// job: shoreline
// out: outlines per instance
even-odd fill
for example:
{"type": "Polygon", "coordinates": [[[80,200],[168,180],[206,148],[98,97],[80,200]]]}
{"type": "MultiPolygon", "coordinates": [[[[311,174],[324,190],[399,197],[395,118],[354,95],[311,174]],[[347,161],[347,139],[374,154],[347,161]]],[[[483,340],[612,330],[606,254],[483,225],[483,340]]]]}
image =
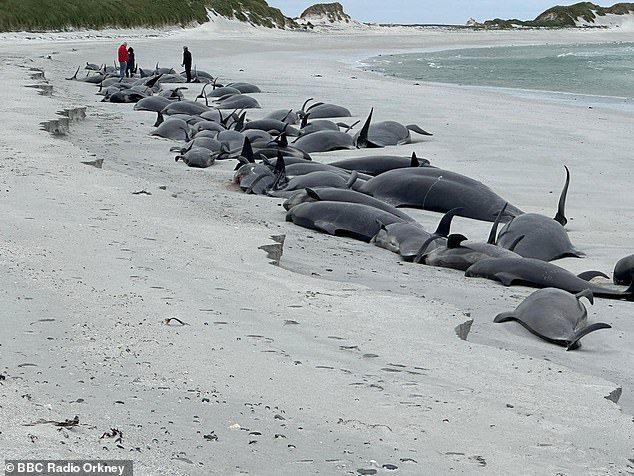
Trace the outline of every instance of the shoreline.
{"type": "Polygon", "coordinates": [[[358,66],[357,68],[388,79],[407,83],[424,84],[428,86],[451,89],[453,87],[466,91],[481,92],[487,94],[502,94],[512,97],[531,101],[565,105],[567,106],[585,108],[589,107],[598,108],[603,108],[629,116],[634,115],[634,98],[614,96],[607,96],[559,91],[517,88],[496,86],[483,86],[409,79],[390,75],[368,69],[364,70],[365,66],[358,66]]]}
{"type": "MultiPolygon", "coordinates": [[[[106,39],[33,42],[15,58],[15,42],[0,45],[1,68],[7,79],[6,125],[0,174],[3,185],[2,282],[8,309],[3,318],[0,406],[5,423],[0,434],[0,452],[12,457],[133,458],[139,474],[295,474],[299,471],[344,474],[370,468],[388,474],[384,465],[397,465],[401,474],[484,471],[488,474],[568,472],[606,474],[627,470],[634,432],[630,424],[634,402],[629,350],[634,344],[634,310],[629,303],[598,300],[589,310],[590,320],[612,322],[614,331],[589,335],[582,349],[571,353],[537,340],[517,326],[493,324],[493,315],[514,306],[533,290],[466,278],[448,269],[409,266],[387,251],[357,241],[321,235],[285,222],[280,200],[238,193],[229,186],[234,162],[220,162],[205,170],[189,170],[167,151],[173,142],[149,137],[155,114],[133,111],[131,105],[96,102],[95,86],[62,79],[77,65],[112,57],[121,31],[106,39]],[[86,106],[87,120],[72,125],[67,138],[55,138],[37,128],[62,108],[86,106]],[[52,97],[37,96],[29,68],[42,68],[54,92],[52,97]],[[261,247],[286,234],[280,266],[272,266],[261,247]],[[61,421],[79,415],[80,427],[59,432],[51,425],[24,426],[40,419],[61,421]],[[102,434],[112,427],[123,431],[122,448],[102,434]],[[455,328],[473,320],[467,340],[458,338],[455,328]],[[620,405],[605,399],[620,388],[624,389],[620,405]],[[103,157],[102,170],[81,163],[103,157]],[[188,326],[165,325],[175,316],[188,326]]],[[[378,118],[418,123],[435,134],[432,138],[369,153],[420,154],[434,164],[480,179],[527,211],[552,212],[562,181],[561,163],[570,165],[574,176],[568,204],[570,238],[588,253],[588,258],[562,262],[576,273],[590,268],[610,271],[614,260],[629,251],[634,206],[625,200],[632,178],[628,125],[613,111],[585,110],[458,87],[409,84],[358,71],[336,59],[371,50],[410,47],[423,39],[441,44],[461,41],[455,35],[300,35],[263,31],[218,20],[214,26],[133,41],[140,64],[177,65],[182,43],[189,44],[199,67],[231,80],[248,80],[260,85],[262,109],[249,111],[250,119],[282,107],[298,108],[306,97],[350,106],[354,119],[363,119],[372,105],[378,118]]],[[[454,228],[478,240],[490,225],[459,218],[454,228]]],[[[322,162],[358,155],[354,150],[315,155],[322,162]]],[[[438,215],[413,211],[427,229],[435,225],[438,215]]],[[[477,41],[499,41],[500,35],[485,35],[477,41]]],[[[185,93],[192,99],[199,90],[192,85],[185,93]]]]}
{"type": "MultiPolygon", "coordinates": [[[[508,40],[501,43],[496,41],[489,44],[479,45],[471,45],[467,43],[454,45],[440,45],[423,48],[410,47],[398,50],[377,50],[372,54],[366,51],[366,56],[360,55],[341,58],[340,62],[360,71],[368,72],[387,79],[408,83],[412,82],[440,87],[454,87],[491,93],[499,92],[509,96],[570,106],[589,107],[604,107],[614,111],[629,115],[634,114],[634,98],[569,92],[494,86],[485,86],[420,80],[393,75],[372,69],[370,64],[362,62],[365,60],[382,56],[418,53],[449,51],[466,49],[483,48],[533,46],[552,44],[579,44],[576,33],[588,30],[568,29],[571,33],[575,33],[575,41],[550,42],[546,39],[535,42],[521,42],[517,44],[508,40]],[[584,104],[580,105],[576,102],[579,98],[584,104]]],[[[611,43],[620,43],[624,41],[613,39],[589,41],[582,44],[593,45],[611,43]]],[[[632,38],[626,41],[634,41],[634,34],[623,32],[632,38]]],[[[474,34],[480,33],[484,35],[488,32],[482,32],[473,31],[474,34]]],[[[603,28],[592,31],[605,31],[603,28]]],[[[536,30],[542,34],[544,30],[536,30]]]]}
{"type": "MultiPolygon", "coordinates": [[[[445,81],[431,77],[427,79],[416,77],[416,71],[424,72],[424,68],[416,70],[408,58],[403,57],[411,55],[424,55],[430,53],[467,50],[476,50],[494,48],[524,48],[528,45],[487,45],[489,46],[465,47],[459,46],[455,48],[445,49],[430,48],[424,49],[381,54],[362,59],[357,59],[354,64],[358,69],[386,77],[408,82],[422,83],[430,85],[449,85],[483,91],[496,91],[500,93],[518,97],[531,98],[537,101],[559,102],[564,104],[573,105],[578,101],[583,103],[585,108],[589,104],[593,107],[604,107],[630,114],[634,112],[634,96],[605,95],[585,92],[550,89],[531,88],[509,85],[470,84],[468,78],[461,78],[465,81],[457,82],[445,81]],[[406,73],[397,66],[402,62],[409,64],[406,73]],[[384,57],[391,57],[384,61],[380,59],[384,57]]],[[[624,42],[612,42],[571,43],[571,47],[603,45],[616,43],[623,44],[624,42]]],[[[548,46],[547,41],[529,46],[548,46]]]]}

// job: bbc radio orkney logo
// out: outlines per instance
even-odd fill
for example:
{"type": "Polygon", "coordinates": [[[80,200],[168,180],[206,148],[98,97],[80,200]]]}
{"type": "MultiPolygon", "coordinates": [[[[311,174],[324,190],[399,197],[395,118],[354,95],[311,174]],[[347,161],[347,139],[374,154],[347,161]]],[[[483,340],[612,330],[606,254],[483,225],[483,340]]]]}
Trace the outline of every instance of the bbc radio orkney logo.
{"type": "Polygon", "coordinates": [[[52,476],[56,475],[65,476],[111,475],[122,476],[133,476],[133,464],[131,460],[104,461],[90,460],[76,460],[72,461],[56,460],[6,460],[4,466],[4,476],[52,476]]]}

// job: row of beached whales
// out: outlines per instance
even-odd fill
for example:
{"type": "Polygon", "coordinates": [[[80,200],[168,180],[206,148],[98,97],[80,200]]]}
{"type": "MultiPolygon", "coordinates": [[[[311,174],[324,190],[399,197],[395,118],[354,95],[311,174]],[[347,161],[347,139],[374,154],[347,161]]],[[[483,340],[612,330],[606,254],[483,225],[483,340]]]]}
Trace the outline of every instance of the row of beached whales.
{"type": "Polygon", "coordinates": [[[614,286],[596,284],[590,279],[609,276],[596,270],[577,275],[551,262],[559,258],[584,256],[570,241],[566,230],[565,203],[570,181],[569,168],[555,217],[522,212],[481,182],[455,172],[434,167],[425,159],[387,155],[366,155],[325,163],[312,160],[310,153],[349,149],[377,148],[411,143],[410,130],[425,136],[432,135],[416,125],[404,125],[394,121],[372,122],[372,110],[358,133],[350,132],[357,123],[332,122],[353,116],[347,108],[335,104],[306,101],[299,110],[287,109],[273,111],[260,119],[248,120],[246,110],[261,107],[255,98],[247,95],[260,92],[259,86],[244,82],[221,85],[208,73],[197,71],[195,80],[206,83],[195,100],[185,100],[180,86],[164,88],[162,84],[182,83],[184,76],[169,69],[156,68],[142,77],[119,80],[115,72],[87,64],[87,68],[100,70],[81,79],[99,85],[101,93],[112,102],[135,102],[135,110],[157,112],[154,135],[186,143],[171,148],[184,163],[192,167],[207,168],[219,159],[238,159],[233,180],[244,192],[285,198],[286,220],[303,227],[335,235],[355,238],[395,252],[405,261],[462,270],[466,276],[493,279],[506,285],[521,284],[540,289],[525,299],[514,311],[499,314],[494,321],[516,320],[534,334],[550,342],[572,349],[577,348],[581,337],[594,330],[611,327],[603,323],[587,324],[587,310],[580,300],[583,296],[592,302],[594,297],[634,301],[634,254],[617,261],[613,275],[614,286]],[[473,241],[461,234],[450,233],[451,221],[456,215],[493,223],[487,242],[473,241]],[[401,209],[414,208],[444,213],[435,231],[430,232],[401,209]]]}

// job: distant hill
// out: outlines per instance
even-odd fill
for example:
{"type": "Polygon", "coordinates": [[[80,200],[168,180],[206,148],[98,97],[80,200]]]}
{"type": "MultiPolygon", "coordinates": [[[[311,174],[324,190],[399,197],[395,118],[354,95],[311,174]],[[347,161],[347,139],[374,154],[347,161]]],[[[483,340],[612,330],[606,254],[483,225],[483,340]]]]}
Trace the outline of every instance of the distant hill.
{"type": "Polygon", "coordinates": [[[581,2],[576,4],[568,6],[555,6],[545,11],[533,20],[527,21],[523,21],[515,19],[505,20],[500,19],[488,20],[481,24],[475,24],[474,27],[497,28],[536,27],[574,27],[582,25],[585,26],[600,26],[599,18],[609,14],[614,15],[634,15],[634,3],[618,3],[610,7],[604,7],[588,2],[581,2]]]}
{"type": "Polygon", "coordinates": [[[343,6],[339,3],[334,3],[320,4],[316,4],[309,7],[300,15],[301,19],[313,22],[314,21],[326,21],[331,23],[340,22],[350,23],[351,17],[344,12],[343,6]]]}
{"type": "Polygon", "coordinates": [[[300,27],[307,29],[319,28],[328,30],[332,29],[349,28],[360,28],[362,24],[352,19],[349,15],[345,13],[343,6],[337,2],[332,3],[321,3],[315,4],[305,9],[300,16],[295,20],[300,27]]]}
{"type": "Polygon", "coordinates": [[[37,31],[116,28],[187,26],[208,22],[208,10],[225,17],[271,28],[298,28],[294,20],[283,15],[279,9],[271,7],[263,0],[75,0],[0,0],[0,31],[37,31]]]}
{"type": "Polygon", "coordinates": [[[534,21],[545,25],[566,26],[577,26],[579,19],[582,19],[589,23],[594,23],[597,17],[607,15],[605,14],[623,15],[634,14],[634,3],[618,3],[610,7],[602,7],[589,2],[582,2],[566,7],[556,6],[547,10],[538,16],[534,21]]]}

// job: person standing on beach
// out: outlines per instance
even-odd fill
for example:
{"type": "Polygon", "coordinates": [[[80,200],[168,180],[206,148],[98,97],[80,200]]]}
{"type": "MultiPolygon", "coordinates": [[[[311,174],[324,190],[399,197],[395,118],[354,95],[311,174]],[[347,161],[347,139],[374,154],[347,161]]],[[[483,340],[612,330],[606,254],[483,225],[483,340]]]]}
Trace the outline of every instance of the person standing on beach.
{"type": "Polygon", "coordinates": [[[183,46],[183,60],[182,65],[183,67],[184,65],[187,78],[187,83],[191,82],[191,69],[192,59],[191,52],[189,51],[187,46],[183,46]]]}
{"type": "Polygon", "coordinates": [[[135,63],[135,56],[134,51],[132,47],[129,47],[127,50],[128,54],[128,58],[126,68],[126,77],[129,77],[127,76],[133,77],[136,68],[135,63]]]}
{"type": "Polygon", "coordinates": [[[123,81],[127,67],[127,62],[129,58],[127,47],[127,42],[125,42],[118,48],[118,59],[120,63],[120,78],[119,82],[123,81]]]}

